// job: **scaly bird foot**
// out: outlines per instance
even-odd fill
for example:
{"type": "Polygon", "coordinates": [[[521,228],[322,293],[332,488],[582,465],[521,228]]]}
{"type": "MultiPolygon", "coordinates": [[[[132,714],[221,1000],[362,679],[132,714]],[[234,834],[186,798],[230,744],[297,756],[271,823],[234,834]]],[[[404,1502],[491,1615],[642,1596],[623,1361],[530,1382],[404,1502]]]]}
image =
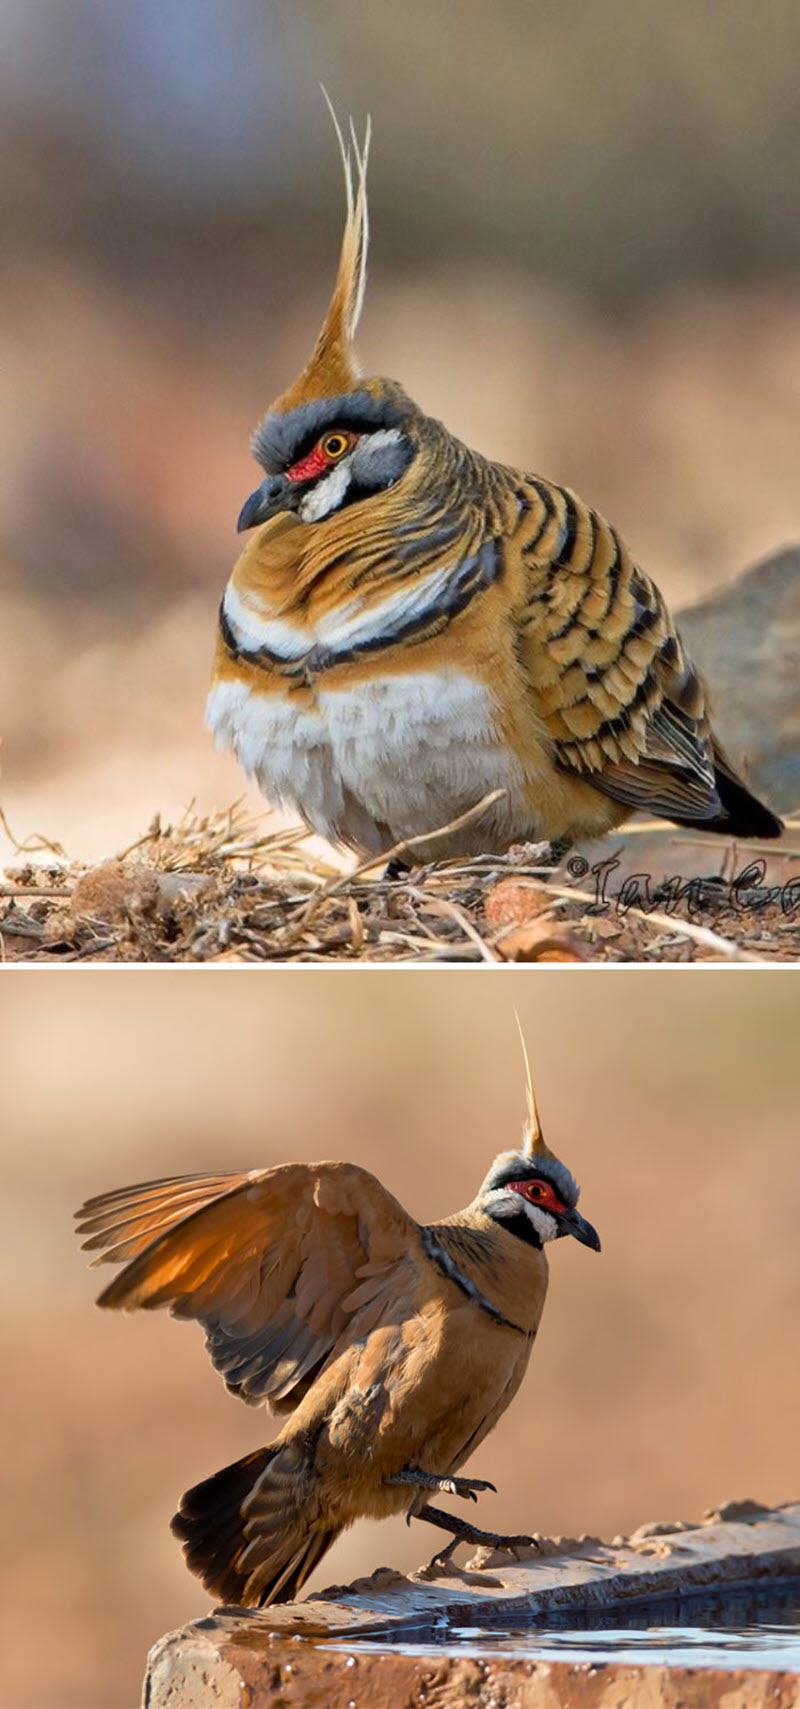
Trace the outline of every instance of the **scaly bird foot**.
{"type": "Polygon", "coordinates": [[[572,846],[574,839],[568,835],[550,841],[548,852],[544,864],[554,869],[559,866],[572,846]]]}
{"type": "MultiPolygon", "coordinates": [[[[479,1491],[490,1490],[496,1493],[496,1486],[487,1480],[472,1479],[430,1474],[413,1467],[405,1467],[398,1473],[388,1477],[384,1481],[391,1484],[434,1490],[438,1493],[444,1493],[475,1501],[479,1491]]],[[[409,1513],[406,1523],[410,1523],[413,1513],[409,1513]]]]}
{"type": "Polygon", "coordinates": [[[451,1533],[451,1541],[431,1559],[430,1566],[445,1567],[460,1542],[489,1546],[494,1548],[512,1550],[518,1547],[531,1547],[538,1550],[538,1545],[533,1537],[526,1535],[507,1535],[485,1531],[465,1521],[426,1504],[415,1516],[451,1533]]]}

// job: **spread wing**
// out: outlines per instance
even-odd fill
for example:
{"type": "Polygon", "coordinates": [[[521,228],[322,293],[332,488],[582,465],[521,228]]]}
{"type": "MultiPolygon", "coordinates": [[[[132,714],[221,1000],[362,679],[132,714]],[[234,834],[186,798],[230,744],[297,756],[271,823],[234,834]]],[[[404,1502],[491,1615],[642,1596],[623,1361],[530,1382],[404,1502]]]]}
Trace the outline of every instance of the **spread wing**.
{"type": "Polygon", "coordinates": [[[90,1199],[77,1214],[84,1249],[96,1252],[93,1263],[122,1263],[125,1267],[97,1299],[100,1306],[124,1310],[168,1308],[173,1316],[199,1320],[204,1325],[208,1353],[230,1390],[252,1405],[268,1400],[280,1410],[293,1409],[341,1340],[368,1333],[404,1297],[413,1310],[414,1258],[425,1264],[419,1226],[369,1172],[349,1164],[325,1163],[317,1165],[293,1164],[246,1173],[188,1176],[145,1183],[90,1199]]]}
{"type": "Polygon", "coordinates": [[[537,710],[552,738],[558,766],[583,777],[599,790],[627,805],[695,823],[724,816],[715,769],[721,757],[715,749],[703,685],[684,649],[659,590],[637,567],[614,529],[568,490],[538,480],[526,482],[522,551],[526,569],[526,602],[521,616],[523,664],[535,691],[537,710]]]}

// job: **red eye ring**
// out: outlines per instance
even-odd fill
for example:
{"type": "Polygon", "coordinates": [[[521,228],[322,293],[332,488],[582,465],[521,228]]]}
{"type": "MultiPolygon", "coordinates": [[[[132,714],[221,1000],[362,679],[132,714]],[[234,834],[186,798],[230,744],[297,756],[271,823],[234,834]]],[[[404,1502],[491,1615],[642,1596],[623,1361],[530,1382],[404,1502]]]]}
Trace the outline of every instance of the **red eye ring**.
{"type": "Polygon", "coordinates": [[[558,1198],[553,1187],[550,1183],[537,1180],[525,1180],[507,1183],[509,1189],[517,1192],[532,1204],[539,1204],[543,1209],[562,1214],[566,1208],[558,1198]]]}
{"type": "Polygon", "coordinates": [[[304,481],[315,479],[328,469],[329,465],[339,460],[355,442],[357,435],[340,430],[334,430],[323,434],[314,447],[305,457],[288,467],[286,473],[291,481],[304,481]]]}

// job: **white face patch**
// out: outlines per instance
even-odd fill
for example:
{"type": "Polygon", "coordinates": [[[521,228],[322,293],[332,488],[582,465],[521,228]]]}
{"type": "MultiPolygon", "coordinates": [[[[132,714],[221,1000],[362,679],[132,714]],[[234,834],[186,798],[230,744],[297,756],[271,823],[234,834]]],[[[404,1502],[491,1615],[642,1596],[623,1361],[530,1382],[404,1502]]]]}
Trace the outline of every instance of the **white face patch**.
{"type": "Polygon", "coordinates": [[[521,1208],[534,1227],[540,1240],[544,1244],[558,1237],[558,1226],[554,1217],[542,1208],[531,1203],[521,1194],[505,1188],[497,1188],[480,1197],[481,1208],[490,1212],[496,1211],[498,1221],[502,1227],[504,1219],[521,1208]],[[514,1201],[513,1207],[508,1204],[512,1197],[514,1201]]]}
{"type": "Polygon", "coordinates": [[[536,1230],[541,1242],[545,1243],[558,1237],[558,1224],[552,1215],[540,1207],[532,1204],[521,1195],[515,1194],[521,1201],[526,1215],[536,1230]]]}
{"type": "Polygon", "coordinates": [[[351,480],[352,452],[350,457],[342,459],[324,478],[319,479],[303,499],[299,507],[299,514],[303,521],[310,522],[319,521],[340,506],[351,480]]]}

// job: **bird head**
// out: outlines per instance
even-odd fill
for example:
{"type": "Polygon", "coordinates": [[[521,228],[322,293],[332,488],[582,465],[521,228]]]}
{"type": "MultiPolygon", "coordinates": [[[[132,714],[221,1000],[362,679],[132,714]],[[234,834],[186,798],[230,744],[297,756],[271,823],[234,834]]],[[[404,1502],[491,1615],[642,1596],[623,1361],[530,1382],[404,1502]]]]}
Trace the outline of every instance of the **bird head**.
{"type": "Polygon", "coordinates": [[[359,146],[351,120],[348,144],[328,101],[340,147],[345,177],[347,213],[336,282],[326,318],[309,361],[298,379],[278,398],[261,422],[252,439],[252,451],[266,477],[246,501],[237,520],[240,533],[284,511],[295,513],[302,522],[314,523],[397,484],[415,454],[415,428],[423,417],[397,383],[379,378],[361,378],[353,342],[364,298],[368,236],[366,176],[371,128],[368,122],[363,145],[359,146]]]}
{"type": "Polygon", "coordinates": [[[521,1149],[501,1154],[496,1158],[479,1191],[477,1203],[483,1211],[508,1230],[536,1246],[569,1235],[598,1252],[602,1248],[596,1229],[577,1211],[580,1189],[573,1175],[545,1144],[537,1111],[524,1038],[522,1042],[527,1078],[527,1111],[521,1149]]]}

